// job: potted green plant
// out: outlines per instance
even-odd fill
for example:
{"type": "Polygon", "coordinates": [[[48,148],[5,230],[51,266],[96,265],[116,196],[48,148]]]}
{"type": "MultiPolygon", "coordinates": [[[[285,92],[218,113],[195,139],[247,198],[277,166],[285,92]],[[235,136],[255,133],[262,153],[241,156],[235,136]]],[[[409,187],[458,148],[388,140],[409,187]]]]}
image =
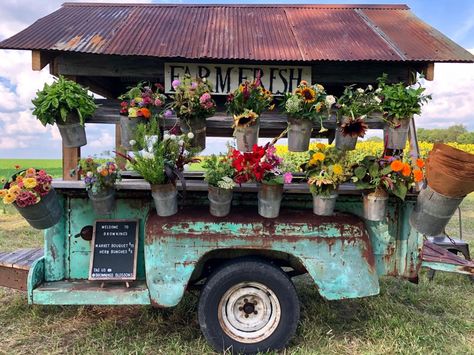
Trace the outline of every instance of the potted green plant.
{"type": "Polygon", "coordinates": [[[52,177],[43,170],[37,170],[33,168],[29,168],[18,172],[11,177],[0,191],[0,200],[6,205],[13,205],[20,214],[33,228],[40,229],[47,229],[57,224],[62,216],[62,209],[55,191],[52,186],[52,177]]]}
{"type": "Polygon", "coordinates": [[[172,82],[172,86],[175,91],[171,107],[174,109],[180,121],[180,127],[182,132],[186,133],[193,132],[193,138],[190,143],[192,148],[198,148],[203,151],[206,146],[206,119],[214,115],[216,108],[216,102],[211,98],[212,86],[204,79],[192,78],[187,73],[181,81],[177,79],[172,82]]]}
{"type": "Polygon", "coordinates": [[[323,119],[328,118],[330,108],[335,102],[335,96],[327,95],[322,84],[309,85],[306,81],[302,81],[293,93],[287,93],[280,105],[282,109],[288,116],[288,150],[294,152],[302,152],[308,150],[313,124],[318,119],[321,126],[320,133],[326,130],[323,125],[323,119]]]}
{"type": "Polygon", "coordinates": [[[268,142],[265,146],[260,146],[254,145],[251,152],[241,152],[235,149],[231,151],[230,157],[232,164],[236,171],[234,181],[239,184],[251,181],[258,182],[258,212],[262,217],[269,218],[274,218],[278,217],[283,193],[283,185],[291,183],[293,177],[291,173],[283,171],[283,160],[276,155],[276,147],[268,142]]]}
{"type": "Polygon", "coordinates": [[[310,190],[313,196],[313,210],[314,214],[322,216],[329,216],[333,214],[335,208],[336,200],[338,196],[337,191],[339,185],[349,180],[351,176],[351,170],[346,160],[344,152],[334,147],[328,147],[324,144],[318,143],[316,149],[309,151],[309,159],[303,167],[310,190]]]}
{"type": "Polygon", "coordinates": [[[204,160],[203,167],[205,170],[204,178],[208,183],[208,198],[210,202],[210,214],[217,217],[222,217],[228,215],[230,211],[232,202],[233,190],[235,183],[233,179],[235,174],[235,170],[229,157],[230,156],[220,156],[212,155],[204,160]]]}
{"type": "Polygon", "coordinates": [[[365,119],[372,113],[380,110],[380,99],[371,85],[368,85],[365,89],[361,88],[355,88],[355,84],[345,87],[343,94],[339,97],[335,106],[337,110],[337,124],[335,144],[338,149],[345,150],[354,150],[358,139],[364,137],[368,128],[365,119]]]}
{"type": "Polygon", "coordinates": [[[96,215],[109,215],[113,213],[115,206],[115,200],[116,182],[121,180],[121,175],[116,163],[112,161],[99,162],[90,157],[80,161],[79,166],[75,169],[75,173],[84,176],[84,181],[89,198],[91,201],[96,215]]]}
{"type": "Polygon", "coordinates": [[[152,87],[148,82],[139,82],[136,86],[132,87],[124,94],[118,98],[122,100],[120,112],[121,116],[120,124],[121,132],[121,144],[124,149],[128,150],[132,150],[133,148],[129,141],[134,141],[134,136],[138,125],[147,123],[150,118],[155,115],[161,119],[165,106],[166,96],[161,92],[164,90],[162,84],[156,84],[152,87]]]}
{"type": "Polygon", "coordinates": [[[178,204],[176,182],[177,179],[181,179],[185,188],[184,178],[182,173],[186,165],[190,163],[200,161],[194,158],[195,151],[190,148],[190,141],[192,138],[192,133],[177,136],[173,133],[165,132],[162,139],[160,139],[160,127],[156,117],[152,117],[148,125],[140,125],[137,127],[136,140],[132,141],[133,151],[133,156],[129,155],[118,154],[129,161],[133,169],[150,184],[153,198],[158,216],[164,217],[176,214],[178,210],[178,204]]]}
{"type": "Polygon", "coordinates": [[[420,115],[422,106],[431,100],[431,95],[424,95],[425,88],[423,88],[419,82],[409,87],[403,82],[392,84],[387,83],[387,76],[385,73],[382,77],[378,78],[379,88],[378,88],[381,99],[381,107],[383,111],[383,117],[387,124],[384,128],[384,144],[386,149],[403,150],[406,144],[408,133],[410,119],[415,115],[420,115]]]}
{"type": "Polygon", "coordinates": [[[234,122],[233,126],[238,150],[244,152],[248,152],[252,151],[253,146],[258,143],[260,123],[259,118],[263,111],[273,109],[274,105],[272,105],[273,97],[272,93],[268,90],[262,87],[260,79],[260,74],[258,74],[256,79],[252,82],[246,81],[230,94],[228,95],[226,104],[227,112],[233,116],[234,122]]]}
{"type": "Polygon", "coordinates": [[[92,96],[88,94],[87,88],[84,88],[75,82],[60,76],[50,85],[46,83],[42,90],[37,91],[36,96],[32,101],[34,108],[33,113],[44,126],[48,124],[54,125],[56,122],[65,147],[80,147],[86,145],[87,141],[84,126],[86,118],[93,115],[97,107],[92,96]]]}

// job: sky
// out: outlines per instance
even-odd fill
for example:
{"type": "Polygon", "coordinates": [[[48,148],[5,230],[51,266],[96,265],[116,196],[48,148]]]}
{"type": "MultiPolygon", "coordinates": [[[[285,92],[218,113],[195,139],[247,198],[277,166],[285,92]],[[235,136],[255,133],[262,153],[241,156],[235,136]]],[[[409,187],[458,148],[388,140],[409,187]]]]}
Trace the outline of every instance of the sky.
{"type": "MultiPolygon", "coordinates": [[[[31,115],[32,107],[31,100],[35,95],[36,91],[42,88],[45,82],[52,82],[48,67],[39,72],[31,71],[31,51],[22,51],[0,50],[0,158],[61,158],[61,139],[56,127],[44,127],[31,115]]],[[[465,124],[470,130],[474,130],[474,114],[471,106],[474,101],[474,64],[435,64],[435,81],[426,82],[427,92],[433,94],[433,100],[424,108],[421,116],[417,118],[417,126],[425,128],[438,128],[447,127],[453,124],[465,124]]],[[[202,4],[209,3],[274,3],[368,3],[406,3],[417,16],[443,33],[474,54],[474,0],[443,0],[385,1],[381,0],[309,1],[300,0],[288,1],[271,0],[250,1],[202,0],[170,1],[84,0],[82,2],[113,2],[198,3],[202,4]]],[[[38,19],[58,9],[64,1],[52,0],[43,1],[33,0],[3,0],[0,12],[0,40],[10,37],[30,25],[38,19]]],[[[88,125],[86,129],[88,137],[88,146],[81,148],[83,156],[99,153],[114,147],[114,133],[110,125],[88,125]]],[[[73,0],[67,2],[78,2],[73,0]]]]}

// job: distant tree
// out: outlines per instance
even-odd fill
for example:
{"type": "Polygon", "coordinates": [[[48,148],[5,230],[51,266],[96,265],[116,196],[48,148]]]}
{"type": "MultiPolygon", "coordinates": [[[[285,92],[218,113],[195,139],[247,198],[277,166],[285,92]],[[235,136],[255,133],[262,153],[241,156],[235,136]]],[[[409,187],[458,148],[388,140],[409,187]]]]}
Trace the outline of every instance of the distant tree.
{"type": "Polygon", "coordinates": [[[425,129],[421,128],[417,130],[417,136],[420,141],[425,141],[433,143],[436,142],[442,142],[446,143],[451,142],[459,142],[460,137],[463,137],[463,140],[469,139],[470,135],[467,129],[464,125],[454,125],[445,129],[425,129]]]}
{"type": "Polygon", "coordinates": [[[463,144],[474,144],[474,132],[467,132],[460,135],[459,136],[457,142],[463,144]]]}
{"type": "Polygon", "coordinates": [[[383,140],[383,139],[377,136],[373,136],[368,138],[365,140],[368,142],[382,142],[383,140]]]}

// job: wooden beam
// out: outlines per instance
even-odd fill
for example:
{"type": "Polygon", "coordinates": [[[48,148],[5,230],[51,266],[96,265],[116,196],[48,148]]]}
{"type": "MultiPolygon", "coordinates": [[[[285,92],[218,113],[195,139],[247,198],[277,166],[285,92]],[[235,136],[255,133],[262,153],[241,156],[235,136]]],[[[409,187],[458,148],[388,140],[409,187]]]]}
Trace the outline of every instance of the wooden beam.
{"type": "Polygon", "coordinates": [[[40,71],[52,61],[58,55],[55,53],[51,53],[43,51],[36,50],[32,50],[32,70],[36,71],[40,71]]]}
{"type": "Polygon", "coordinates": [[[70,174],[71,170],[75,169],[79,162],[81,154],[80,153],[80,148],[68,148],[63,145],[62,152],[63,162],[62,160],[63,174],[63,180],[73,181],[78,180],[81,178],[77,175],[71,176],[70,174]]]}
{"type": "Polygon", "coordinates": [[[433,81],[434,79],[434,73],[435,63],[427,63],[426,67],[425,68],[424,73],[425,79],[429,81],[433,81]]]}

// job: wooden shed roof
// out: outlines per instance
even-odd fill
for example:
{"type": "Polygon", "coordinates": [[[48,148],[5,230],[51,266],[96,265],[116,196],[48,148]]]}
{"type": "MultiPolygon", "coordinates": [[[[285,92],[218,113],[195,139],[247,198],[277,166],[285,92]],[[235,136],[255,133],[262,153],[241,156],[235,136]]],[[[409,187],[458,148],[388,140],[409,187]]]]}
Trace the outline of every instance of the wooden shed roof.
{"type": "Polygon", "coordinates": [[[7,49],[40,50],[88,53],[108,55],[143,56],[166,58],[268,61],[393,61],[452,62],[474,62],[474,56],[432,27],[420,20],[404,5],[188,5],[64,3],[60,9],[41,19],[19,33],[0,43],[0,48],[7,49]]]}

